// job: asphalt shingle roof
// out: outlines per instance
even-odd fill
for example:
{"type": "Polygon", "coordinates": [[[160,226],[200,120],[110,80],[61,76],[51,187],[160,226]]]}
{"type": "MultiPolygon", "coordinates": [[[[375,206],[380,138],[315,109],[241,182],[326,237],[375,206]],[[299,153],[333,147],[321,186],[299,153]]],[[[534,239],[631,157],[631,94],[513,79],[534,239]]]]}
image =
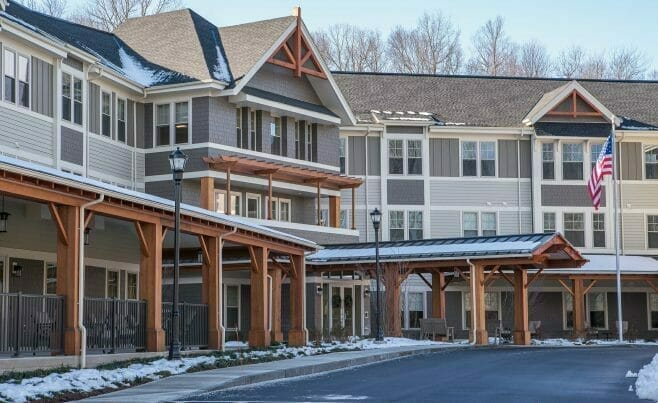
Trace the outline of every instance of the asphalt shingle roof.
{"type": "MultiPolygon", "coordinates": [[[[334,72],[333,76],[355,114],[366,113],[371,110],[409,110],[430,112],[440,116],[445,123],[461,123],[472,126],[519,127],[527,114],[546,94],[568,83],[568,79],[543,79],[465,76],[445,76],[373,73],[334,72]]],[[[632,81],[577,80],[580,84],[612,112],[626,120],[636,122],[636,127],[649,126],[658,126],[658,82],[632,81]]]]}
{"type": "Polygon", "coordinates": [[[575,124],[551,122],[537,122],[534,126],[536,134],[540,136],[564,136],[587,137],[602,137],[604,138],[610,135],[611,129],[611,125],[607,123],[583,123],[575,124]]]}

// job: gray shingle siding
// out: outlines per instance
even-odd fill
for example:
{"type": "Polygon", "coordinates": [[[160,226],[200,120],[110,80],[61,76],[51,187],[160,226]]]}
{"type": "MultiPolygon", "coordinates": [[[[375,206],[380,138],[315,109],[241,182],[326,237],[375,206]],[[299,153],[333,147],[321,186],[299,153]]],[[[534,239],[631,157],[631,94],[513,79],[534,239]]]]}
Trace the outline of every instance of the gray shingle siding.
{"type": "Polygon", "coordinates": [[[306,76],[299,78],[294,77],[289,70],[272,64],[266,63],[260,69],[251,79],[248,84],[251,87],[274,93],[314,104],[320,105],[321,102],[306,76]]]}
{"type": "Polygon", "coordinates": [[[644,160],[642,148],[642,143],[638,142],[633,142],[627,143],[621,143],[621,154],[620,152],[621,161],[620,170],[623,180],[642,180],[644,175],[643,172],[643,162],[644,160]]]}
{"type": "Polygon", "coordinates": [[[532,162],[531,141],[520,141],[520,156],[521,178],[532,178],[532,162]]]}
{"type": "Polygon", "coordinates": [[[498,176],[502,178],[517,178],[518,174],[518,164],[520,161],[518,159],[517,140],[498,140],[498,176]]]}
{"type": "Polygon", "coordinates": [[[405,180],[387,179],[387,200],[389,205],[424,205],[424,180],[405,180]]]}
{"type": "Polygon", "coordinates": [[[209,109],[210,97],[196,97],[192,99],[192,120],[191,124],[192,136],[192,143],[201,143],[209,141],[209,120],[210,116],[209,109]]]}
{"type": "Polygon", "coordinates": [[[127,134],[127,144],[131,147],[135,145],[135,122],[134,101],[130,100],[127,100],[126,107],[127,109],[126,114],[127,122],[126,120],[127,130],[126,128],[127,134]]]}
{"type": "Polygon", "coordinates": [[[394,125],[390,125],[386,127],[386,133],[405,134],[423,134],[424,127],[420,126],[412,126],[394,125]]]}
{"type": "Polygon", "coordinates": [[[381,142],[379,137],[368,137],[368,168],[367,174],[376,176],[381,175],[381,169],[380,146],[381,142]]]}
{"type": "Polygon", "coordinates": [[[61,160],[83,166],[83,133],[67,128],[69,127],[61,126],[61,160]]]}
{"type": "Polygon", "coordinates": [[[33,111],[50,117],[53,117],[53,93],[54,89],[53,78],[53,65],[33,56],[32,58],[32,89],[32,103],[31,107],[33,111]]]}
{"type": "MultiPolygon", "coordinates": [[[[227,98],[223,97],[212,97],[209,101],[209,108],[208,127],[209,133],[208,137],[210,142],[235,147],[237,147],[236,126],[236,106],[229,103],[227,98]]],[[[193,111],[193,115],[197,112],[193,111]]]]}
{"type": "Polygon", "coordinates": [[[319,163],[336,167],[339,167],[339,158],[338,154],[339,148],[339,130],[337,126],[317,125],[317,142],[316,161],[319,163]]]}
{"type": "MultiPolygon", "coordinates": [[[[541,206],[590,207],[592,204],[586,185],[541,185],[541,206]]],[[[602,186],[601,199],[601,206],[606,207],[606,186],[602,186]]]]}

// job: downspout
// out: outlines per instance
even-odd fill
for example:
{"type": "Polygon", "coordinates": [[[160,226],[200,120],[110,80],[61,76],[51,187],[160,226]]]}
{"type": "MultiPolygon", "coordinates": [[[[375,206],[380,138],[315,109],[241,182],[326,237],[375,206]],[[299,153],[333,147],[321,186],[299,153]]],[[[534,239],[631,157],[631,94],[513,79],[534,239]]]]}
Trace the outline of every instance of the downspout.
{"type": "MultiPolygon", "coordinates": [[[[520,170],[521,166],[520,157],[521,150],[520,149],[520,137],[517,141],[517,213],[518,229],[518,233],[521,234],[522,232],[522,223],[521,202],[521,174],[520,170]]],[[[521,127],[521,138],[524,134],[523,131],[523,127],[521,127]]]]}
{"type": "MultiPolygon", "coordinates": [[[[368,190],[368,169],[369,165],[368,152],[368,138],[370,131],[370,127],[368,126],[364,137],[365,145],[365,186],[364,190],[365,194],[365,205],[366,209],[365,214],[365,242],[368,242],[368,219],[369,215],[368,190]]],[[[380,162],[380,171],[381,169],[381,160],[380,162]]],[[[356,207],[356,201],[355,203],[355,209],[356,207]]]]}
{"type": "MultiPolygon", "coordinates": [[[[625,253],[624,227],[623,210],[624,206],[623,191],[623,164],[621,163],[623,155],[622,154],[622,143],[625,136],[625,132],[622,132],[619,139],[618,144],[619,144],[618,159],[620,163],[618,165],[619,185],[618,190],[619,188],[619,230],[620,244],[619,246],[621,254],[624,255],[625,253]]],[[[616,218],[613,212],[613,223],[616,218]]],[[[613,163],[617,163],[615,160],[613,163]]]]}
{"type": "MultiPolygon", "coordinates": [[[[238,229],[237,227],[233,227],[233,229],[229,232],[224,234],[220,234],[218,238],[219,246],[219,270],[218,281],[220,283],[215,286],[219,287],[223,287],[223,268],[222,270],[223,262],[222,256],[223,250],[223,241],[224,237],[230,236],[236,233],[238,229]]],[[[225,330],[222,324],[222,322],[220,319],[219,324],[221,336],[221,351],[225,351],[225,330]]],[[[223,301],[218,301],[219,305],[223,307],[223,301]]],[[[223,299],[223,292],[220,293],[223,299]]],[[[223,317],[223,311],[222,314],[223,317]]]]}
{"type": "MultiPolygon", "coordinates": [[[[466,261],[470,267],[471,289],[471,302],[472,306],[471,307],[473,314],[473,318],[477,318],[477,305],[475,301],[475,277],[474,273],[475,269],[475,265],[471,261],[469,257],[466,261]]],[[[477,324],[476,326],[477,320],[471,320],[472,336],[473,334],[472,341],[468,344],[475,345],[477,338],[476,339],[477,324]]]]}
{"type": "Polygon", "coordinates": [[[84,282],[85,268],[84,259],[85,247],[84,243],[85,221],[85,209],[89,207],[100,203],[104,201],[105,195],[101,193],[98,199],[91,201],[80,206],[79,219],[79,237],[78,242],[79,254],[78,258],[79,260],[78,267],[79,272],[78,299],[78,324],[81,340],[81,345],[79,361],[79,368],[86,368],[86,349],[87,345],[86,340],[86,329],[83,324],[84,308],[84,282]]]}

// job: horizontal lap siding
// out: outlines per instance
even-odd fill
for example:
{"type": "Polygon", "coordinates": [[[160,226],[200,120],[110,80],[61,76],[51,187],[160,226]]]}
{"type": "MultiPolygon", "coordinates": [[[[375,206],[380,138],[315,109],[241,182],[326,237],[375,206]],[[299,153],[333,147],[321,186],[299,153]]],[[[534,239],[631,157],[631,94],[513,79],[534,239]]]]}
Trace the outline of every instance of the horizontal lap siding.
{"type": "Polygon", "coordinates": [[[449,210],[438,210],[436,211],[431,211],[430,218],[430,229],[432,238],[438,238],[457,237],[461,236],[461,215],[459,211],[449,210]]]}
{"type": "Polygon", "coordinates": [[[136,155],[136,186],[137,190],[144,191],[145,181],[145,155],[138,152],[136,155]]]}
{"type": "Polygon", "coordinates": [[[518,211],[501,211],[498,213],[499,227],[499,234],[506,235],[532,232],[532,213],[528,211],[522,211],[519,217],[518,211]],[[521,223],[521,228],[519,231],[519,218],[521,223]]]}
{"type": "Polygon", "coordinates": [[[624,213],[623,216],[623,240],[624,248],[627,249],[638,250],[646,248],[645,218],[644,214],[624,213]]]}
{"type": "MultiPolygon", "coordinates": [[[[379,206],[381,199],[381,183],[379,178],[375,179],[368,179],[367,183],[368,185],[368,204],[370,207],[379,206]]],[[[361,186],[356,189],[356,206],[365,206],[366,202],[365,198],[366,192],[366,185],[365,181],[361,186]]],[[[342,204],[341,204],[344,209],[351,209],[352,192],[351,189],[345,189],[341,191],[342,204]]]]}
{"type": "Polygon", "coordinates": [[[622,205],[631,204],[630,208],[637,209],[654,209],[658,207],[658,183],[647,181],[641,184],[637,183],[630,184],[624,183],[622,185],[622,205]]]}
{"type": "Polygon", "coordinates": [[[126,148],[93,138],[89,138],[89,169],[105,175],[110,175],[123,180],[132,181],[132,151],[126,148]]]}
{"type": "Polygon", "coordinates": [[[21,151],[29,152],[40,156],[54,159],[53,124],[46,120],[40,119],[28,113],[23,113],[7,108],[0,106],[0,132],[2,132],[2,136],[0,136],[0,145],[14,149],[19,156],[21,151]]]}
{"type": "MultiPolygon", "coordinates": [[[[466,180],[458,181],[450,180],[452,181],[430,180],[430,200],[432,206],[487,206],[487,201],[493,205],[500,205],[504,202],[509,206],[517,206],[518,190],[518,182],[514,181],[474,181],[466,180]]],[[[521,182],[521,207],[530,207],[531,201],[531,187],[529,182],[521,182]]]]}

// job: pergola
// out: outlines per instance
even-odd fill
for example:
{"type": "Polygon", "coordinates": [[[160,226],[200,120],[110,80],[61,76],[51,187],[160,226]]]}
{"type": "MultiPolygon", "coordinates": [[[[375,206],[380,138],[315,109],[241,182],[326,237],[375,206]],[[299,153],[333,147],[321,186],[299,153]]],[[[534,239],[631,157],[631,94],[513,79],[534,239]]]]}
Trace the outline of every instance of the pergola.
{"type": "MultiPolygon", "coordinates": [[[[497,278],[503,278],[514,287],[514,344],[528,345],[530,341],[528,314],[528,288],[542,273],[556,269],[581,267],[587,260],[559,233],[463,238],[435,239],[414,241],[380,242],[380,266],[386,291],[385,304],[388,317],[386,321],[386,335],[401,336],[401,322],[395,318],[399,309],[401,284],[410,274],[418,274],[432,289],[432,311],[434,317],[445,318],[446,301],[445,288],[457,276],[464,278],[470,282],[473,307],[471,311],[471,329],[475,328],[474,340],[478,344],[488,344],[485,315],[485,288],[497,278]],[[425,279],[424,274],[432,274],[431,283],[425,279]]],[[[307,270],[321,273],[329,271],[361,271],[370,273],[373,279],[375,268],[375,243],[331,245],[307,257],[307,270]]]]}

